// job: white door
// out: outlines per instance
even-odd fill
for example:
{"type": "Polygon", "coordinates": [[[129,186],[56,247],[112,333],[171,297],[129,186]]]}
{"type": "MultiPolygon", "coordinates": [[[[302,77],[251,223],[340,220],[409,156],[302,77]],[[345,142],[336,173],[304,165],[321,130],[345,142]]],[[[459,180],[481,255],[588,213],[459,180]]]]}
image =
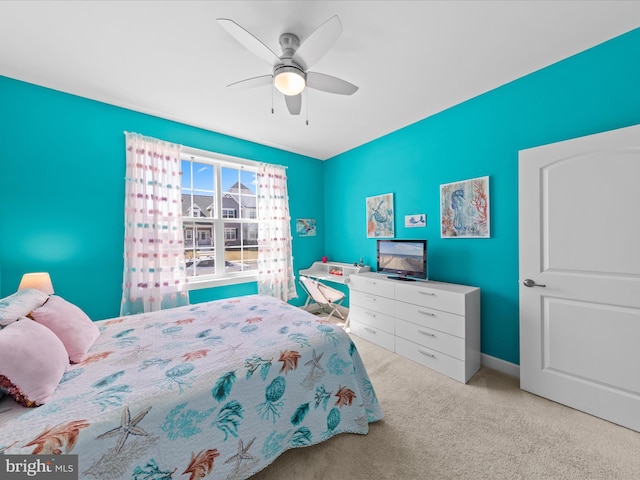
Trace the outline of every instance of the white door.
{"type": "Polygon", "coordinates": [[[520,383],[522,389],[627,427],[640,432],[640,125],[520,151],[519,157],[519,247],[520,303],[520,383]]]}

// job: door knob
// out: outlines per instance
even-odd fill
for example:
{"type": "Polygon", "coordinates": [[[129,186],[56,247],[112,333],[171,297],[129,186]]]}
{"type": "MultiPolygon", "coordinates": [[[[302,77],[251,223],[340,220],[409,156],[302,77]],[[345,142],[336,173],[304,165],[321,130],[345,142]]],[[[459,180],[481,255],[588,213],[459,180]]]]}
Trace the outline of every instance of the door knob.
{"type": "Polygon", "coordinates": [[[525,279],[523,282],[524,286],[529,287],[536,287],[534,286],[541,287],[545,287],[547,286],[543,284],[539,284],[535,283],[535,281],[531,279],[525,279]]]}

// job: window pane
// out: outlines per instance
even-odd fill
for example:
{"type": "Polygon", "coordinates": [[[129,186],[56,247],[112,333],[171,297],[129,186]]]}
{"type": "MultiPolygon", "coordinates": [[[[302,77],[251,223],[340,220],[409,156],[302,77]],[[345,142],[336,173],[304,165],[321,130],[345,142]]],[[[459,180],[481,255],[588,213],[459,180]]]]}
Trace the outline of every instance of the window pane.
{"type": "Polygon", "coordinates": [[[206,192],[199,190],[195,190],[193,196],[193,203],[194,211],[198,212],[198,215],[193,215],[199,217],[205,217],[214,218],[216,217],[215,200],[211,193],[206,192]]]}
{"type": "Polygon", "coordinates": [[[215,274],[214,226],[208,223],[183,220],[185,248],[185,255],[187,276],[197,276],[215,274]]]}
{"type": "Polygon", "coordinates": [[[182,181],[183,194],[185,189],[189,191],[192,187],[191,168],[191,161],[186,160],[182,160],[181,163],[182,176],[181,183],[182,181]]]}
{"type": "Polygon", "coordinates": [[[242,170],[240,173],[241,183],[247,187],[249,191],[251,191],[255,195],[257,181],[256,176],[256,172],[246,170],[242,170]]]}
{"type": "Polygon", "coordinates": [[[258,225],[257,223],[254,223],[247,225],[247,236],[244,242],[248,245],[256,245],[258,240],[258,225]]]}
{"type": "Polygon", "coordinates": [[[201,163],[195,162],[193,164],[193,190],[201,190],[213,194],[215,188],[214,169],[213,165],[201,163]]]}
{"type": "Polygon", "coordinates": [[[237,192],[240,181],[239,170],[234,168],[222,167],[221,170],[222,186],[223,194],[230,192],[237,192]]]}
{"type": "Polygon", "coordinates": [[[255,191],[256,173],[242,169],[236,169],[225,167],[222,169],[223,191],[223,209],[229,211],[234,208],[236,214],[232,217],[230,215],[223,218],[239,218],[256,219],[256,198],[255,191]]]}
{"type": "Polygon", "coordinates": [[[182,207],[183,217],[215,217],[216,213],[214,200],[215,196],[215,170],[213,166],[207,164],[182,160],[182,207]]]}
{"type": "Polygon", "coordinates": [[[225,222],[225,272],[244,272],[253,270],[257,270],[257,241],[258,223],[235,223],[225,222]]]}
{"type": "Polygon", "coordinates": [[[197,246],[196,238],[196,233],[195,224],[192,222],[187,220],[183,220],[184,241],[185,249],[185,256],[187,260],[191,258],[195,255],[195,250],[197,246]]]}
{"type": "Polygon", "coordinates": [[[257,219],[256,182],[256,173],[244,170],[240,172],[242,183],[244,187],[241,191],[241,218],[252,219],[257,219]]]}
{"type": "Polygon", "coordinates": [[[244,272],[257,270],[258,245],[254,246],[235,246],[231,247],[227,246],[225,249],[225,272],[244,272]]]}

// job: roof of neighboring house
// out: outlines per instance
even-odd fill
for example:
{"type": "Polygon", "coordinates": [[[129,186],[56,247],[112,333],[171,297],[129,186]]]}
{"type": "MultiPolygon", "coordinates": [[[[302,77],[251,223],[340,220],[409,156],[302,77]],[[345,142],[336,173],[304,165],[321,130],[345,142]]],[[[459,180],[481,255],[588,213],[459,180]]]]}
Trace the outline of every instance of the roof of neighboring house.
{"type": "MultiPolygon", "coordinates": [[[[201,210],[200,217],[210,217],[210,211],[213,206],[213,200],[212,196],[202,195],[193,195],[193,203],[201,210]]],[[[182,194],[182,211],[183,217],[187,217],[191,216],[189,210],[191,206],[190,200],[191,196],[187,194],[182,194]]]]}
{"type": "Polygon", "coordinates": [[[251,208],[255,209],[257,205],[256,194],[250,190],[242,183],[237,182],[232,186],[225,192],[224,197],[229,198],[233,198],[241,207],[246,208],[251,208]]]}
{"type": "MultiPolygon", "coordinates": [[[[255,209],[257,204],[255,194],[251,190],[241,183],[237,182],[224,193],[223,198],[230,199],[243,208],[251,208],[255,209]]],[[[214,198],[209,195],[193,195],[193,202],[201,211],[200,217],[211,217],[210,211],[213,206],[214,198]]],[[[183,217],[187,217],[191,216],[189,210],[191,206],[190,201],[190,194],[182,194],[182,211],[183,217]]]]}

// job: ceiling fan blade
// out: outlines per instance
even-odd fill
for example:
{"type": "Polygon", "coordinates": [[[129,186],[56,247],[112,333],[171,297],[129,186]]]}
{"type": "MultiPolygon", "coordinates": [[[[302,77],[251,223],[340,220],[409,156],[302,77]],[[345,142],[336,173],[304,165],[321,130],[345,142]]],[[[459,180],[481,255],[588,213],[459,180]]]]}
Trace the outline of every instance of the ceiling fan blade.
{"type": "Polygon", "coordinates": [[[217,21],[230,35],[252,53],[272,66],[281,62],[280,58],[262,42],[246,30],[232,20],[224,18],[218,18],[217,21]]]}
{"type": "Polygon", "coordinates": [[[292,59],[296,62],[303,65],[304,69],[309,68],[324,56],[327,52],[340,36],[343,30],[338,16],[333,16],[314,31],[302,43],[295,53],[292,59]]]}
{"type": "Polygon", "coordinates": [[[302,96],[301,94],[297,94],[299,95],[289,96],[285,95],[285,99],[287,107],[291,115],[299,115],[301,110],[302,96]]]}
{"type": "Polygon", "coordinates": [[[254,77],[247,79],[241,80],[227,85],[227,88],[236,89],[253,88],[272,84],[273,80],[272,75],[261,75],[263,76],[254,77]]]}
{"type": "Polygon", "coordinates": [[[307,72],[307,87],[330,93],[345,95],[351,95],[357,91],[359,87],[339,78],[315,72],[307,72]]]}

